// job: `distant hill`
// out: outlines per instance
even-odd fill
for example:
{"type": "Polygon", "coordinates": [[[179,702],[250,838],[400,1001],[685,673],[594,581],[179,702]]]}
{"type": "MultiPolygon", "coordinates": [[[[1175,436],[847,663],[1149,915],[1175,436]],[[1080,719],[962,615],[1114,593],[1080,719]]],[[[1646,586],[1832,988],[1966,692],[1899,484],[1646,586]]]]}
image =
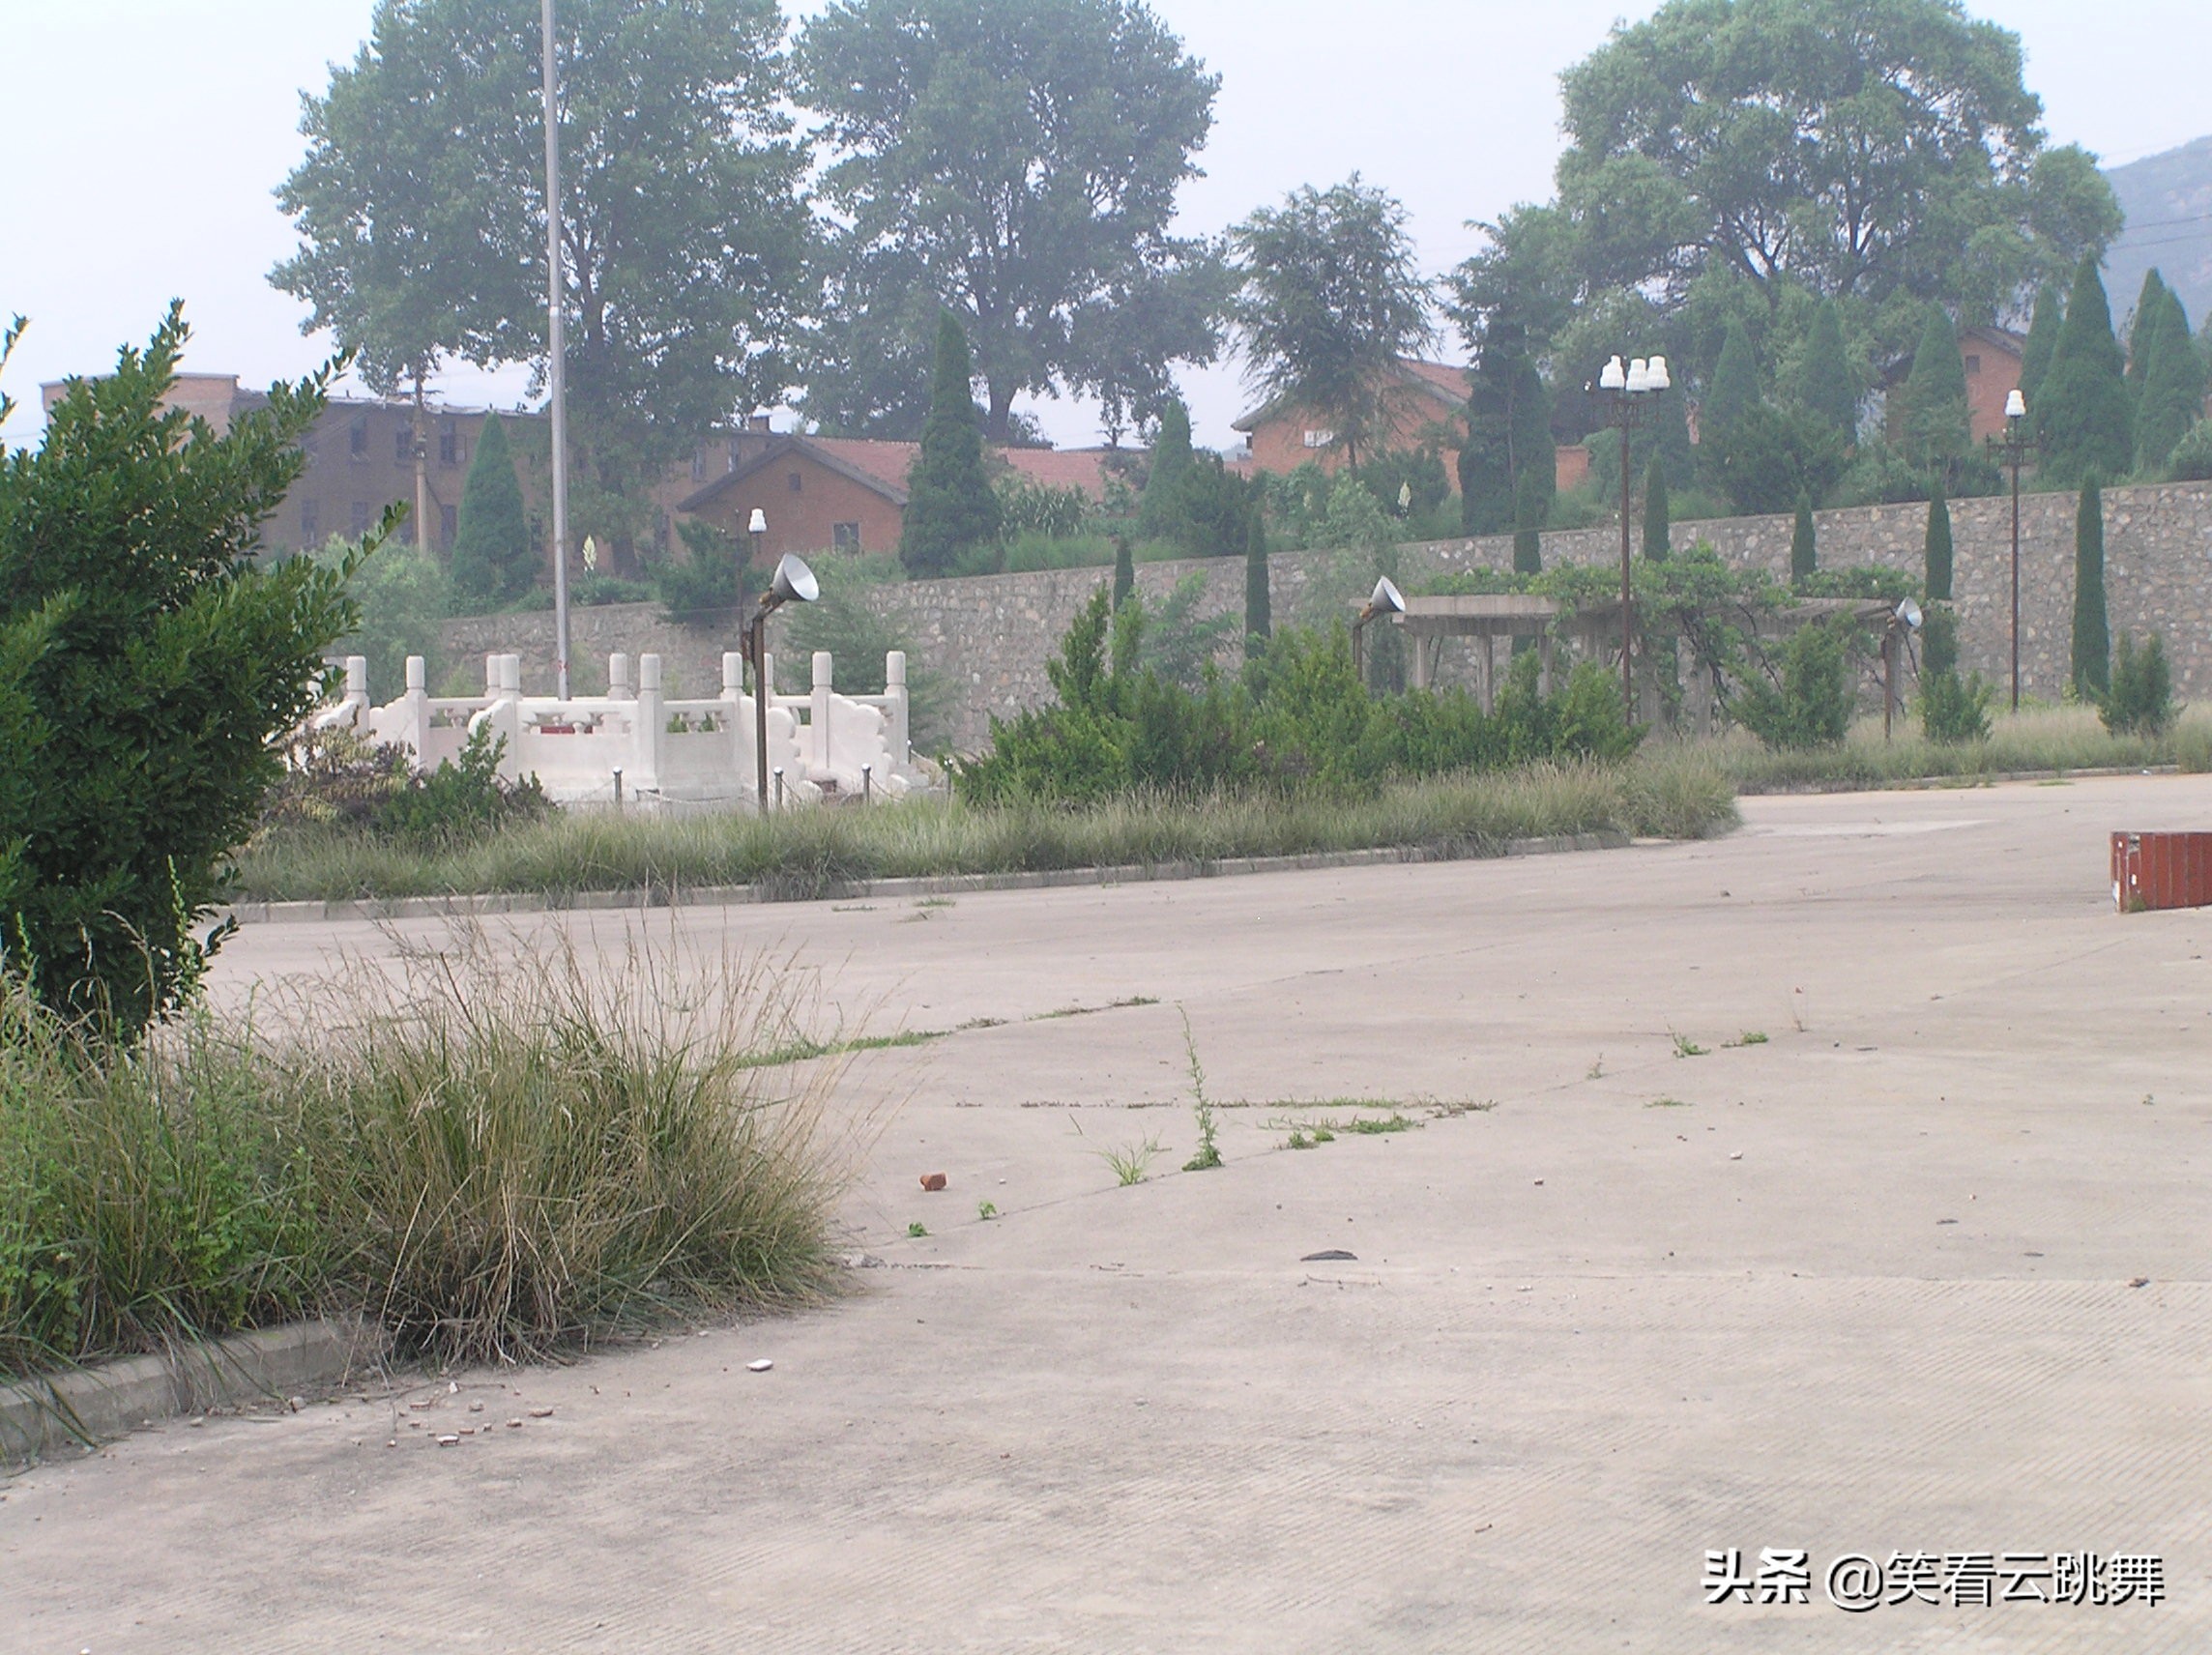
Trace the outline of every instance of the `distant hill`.
{"type": "Polygon", "coordinates": [[[2126,226],[2107,257],[2106,279],[2117,325],[2132,310],[2145,273],[2154,266],[2184,302],[2193,329],[2202,329],[2212,305],[2212,134],[2169,151],[2108,170],[2107,175],[2126,215],[2126,226]]]}

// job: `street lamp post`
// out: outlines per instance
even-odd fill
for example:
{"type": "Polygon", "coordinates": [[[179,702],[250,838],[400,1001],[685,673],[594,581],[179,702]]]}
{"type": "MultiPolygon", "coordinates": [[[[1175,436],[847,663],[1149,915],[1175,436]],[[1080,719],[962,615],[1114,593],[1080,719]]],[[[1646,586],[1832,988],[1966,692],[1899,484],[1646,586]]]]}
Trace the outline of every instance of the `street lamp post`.
{"type": "MultiPolygon", "coordinates": [[[[778,563],[770,588],[763,593],[748,627],[748,648],[754,674],[756,758],[756,792],[760,812],[766,817],[771,808],[767,742],[767,717],[770,692],[765,649],[766,625],[770,615],[787,601],[813,602],[819,595],[818,581],[803,561],[788,553],[778,563]]],[[[753,510],[748,530],[757,552],[767,529],[764,511],[753,510]]]]}
{"type": "Polygon", "coordinates": [[[554,0],[541,0],[542,59],[541,66],[545,150],[548,276],[548,334],[552,510],[556,624],[555,660],[557,696],[566,701],[568,695],[569,624],[567,558],[568,551],[564,308],[555,43],[554,0]]]}
{"type": "Polygon", "coordinates": [[[1354,618],[1351,631],[1354,671],[1364,691],[1367,687],[1363,645],[1364,628],[1379,616],[1403,614],[1406,608],[1405,599],[1396,585],[1386,576],[1380,576],[1369,599],[1354,618]]]}
{"type": "Polygon", "coordinates": [[[2026,408],[2023,392],[2017,388],[2008,393],[2005,409],[2006,421],[2004,438],[1988,440],[1992,451],[2010,472],[2011,491],[2010,578],[2010,637],[2011,709],[2017,713],[2021,699],[2021,475],[2023,464],[2034,455],[2039,444],[2025,429],[2026,408]]]}
{"type": "Polygon", "coordinates": [[[1602,368],[1597,389],[1611,393],[1606,402],[1607,424],[1618,430],[1620,438],[1621,482],[1620,508],[1620,583],[1622,675],[1624,716],[1632,726],[1636,716],[1632,668],[1632,572],[1630,519],[1632,483],[1630,436],[1633,429],[1642,422],[1648,404],[1642,399],[1671,390],[1671,378],[1665,356],[1632,360],[1626,363],[1616,355],[1602,368]]]}

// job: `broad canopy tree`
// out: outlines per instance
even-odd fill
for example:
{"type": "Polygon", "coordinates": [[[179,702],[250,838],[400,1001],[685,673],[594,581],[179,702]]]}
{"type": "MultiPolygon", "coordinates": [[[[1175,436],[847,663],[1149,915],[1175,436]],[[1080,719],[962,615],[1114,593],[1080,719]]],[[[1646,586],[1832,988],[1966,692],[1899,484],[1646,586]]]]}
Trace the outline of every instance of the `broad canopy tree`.
{"type": "Polygon", "coordinates": [[[2098,256],[2121,226],[2117,201],[2086,153],[2047,145],[2015,34],[1968,16],[1959,0],[1667,0],[1647,21],[1617,27],[1609,41],[1562,76],[1568,146],[1558,164],[1557,199],[1505,214],[1454,279],[1463,290],[1535,276],[1541,293],[1523,303],[1568,429],[1587,427],[1574,395],[1609,355],[1669,354],[1677,379],[1707,393],[1732,322],[1744,327],[1801,410],[1849,440],[1853,419],[1834,367],[1839,337],[1853,387],[1901,386],[1933,302],[1964,327],[2017,316],[2039,282],[2063,278],[2083,256],[2098,256]]]}
{"type": "Polygon", "coordinates": [[[809,407],[841,425],[905,435],[919,401],[917,370],[926,359],[915,334],[946,306],[963,317],[986,391],[986,436],[1007,441],[1019,393],[1071,390],[1099,394],[1117,431],[1166,394],[1168,363],[1213,361],[1223,282],[1217,248],[1169,233],[1177,195],[1209,131],[1217,81],[1140,0],[835,0],[804,28],[795,51],[795,91],[837,159],[823,176],[822,193],[842,220],[830,252],[830,320],[809,354],[830,369],[809,407]]]}
{"type": "Polygon", "coordinates": [[[2024,89],[2019,37],[1967,15],[1960,0],[1672,0],[1645,22],[1617,28],[1610,42],[1562,75],[1568,147],[1557,167],[1562,205],[1583,232],[1591,276],[1626,285],[1658,282],[1676,300],[1708,266],[1724,266],[1763,289],[1790,280],[1820,293],[1879,303],[1895,294],[1997,305],[2032,276],[2070,264],[2118,230],[2112,195],[2080,151],[2045,151],[2040,101],[2024,89]]]}
{"type": "MultiPolygon", "coordinates": [[[[790,383],[789,344],[808,298],[813,223],[799,192],[805,155],[790,134],[777,0],[564,0],[557,15],[568,384],[585,488],[619,501],[705,428],[778,397],[790,383]]],[[[278,193],[303,241],[271,280],[313,306],[306,327],[330,329],[360,356],[372,387],[427,374],[447,356],[485,364],[545,362],[546,220],[538,7],[524,0],[379,0],[369,41],[303,109],[308,152],[278,193]]],[[[621,543],[636,528],[637,504],[605,528],[621,543]]]]}
{"type": "Polygon", "coordinates": [[[1269,396],[1287,400],[1328,421],[1353,470],[1373,450],[1398,360],[1432,339],[1429,285],[1419,273],[1403,205],[1354,175],[1324,191],[1301,186],[1278,207],[1258,209],[1230,232],[1242,284],[1236,310],[1254,385],[1269,396]]]}

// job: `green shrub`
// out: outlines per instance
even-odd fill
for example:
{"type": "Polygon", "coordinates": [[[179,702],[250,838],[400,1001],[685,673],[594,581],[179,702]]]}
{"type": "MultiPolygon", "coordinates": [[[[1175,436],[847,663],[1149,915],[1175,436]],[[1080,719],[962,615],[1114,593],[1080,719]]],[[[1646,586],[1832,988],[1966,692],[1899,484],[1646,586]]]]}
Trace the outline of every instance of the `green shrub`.
{"type": "Polygon", "coordinates": [[[345,588],[353,564],[331,569],[304,557],[257,565],[257,536],[306,464],[297,445],[323,411],[328,373],[281,387],[220,433],[164,404],[188,333],[174,306],[144,352],[125,349],[111,377],[70,381],[47,414],[43,446],[0,456],[0,949],[49,1005],[97,1018],[122,1038],[173,1008],[219,934],[195,940],[193,924],[222,893],[221,859],[250,832],[278,766],[273,742],[309,713],[322,695],[324,651],[359,620],[345,588]]]}
{"type": "Polygon", "coordinates": [[[650,570],[652,583],[667,622],[705,630],[728,629],[734,623],[734,615],[758,587],[748,549],[740,546],[735,537],[701,519],[684,518],[677,526],[688,555],[683,560],[661,559],[650,570]]]}
{"type": "Polygon", "coordinates": [[[2116,735],[2160,735],[2174,718],[2169,669],[2160,635],[2151,633],[2139,650],[2129,634],[2123,632],[2112,658],[2110,688],[2101,699],[2100,712],[2107,729],[2116,735]]]}
{"type": "Polygon", "coordinates": [[[2171,452],[2168,462],[2168,474],[2173,480],[2212,480],[2212,420],[2199,420],[2191,427],[2171,452]]]}
{"type": "Polygon", "coordinates": [[[1342,796],[1406,778],[1551,760],[1620,760],[1635,750],[1642,734],[1628,726],[1609,676],[1586,662],[1547,696],[1539,693],[1535,654],[1517,660],[1492,714],[1458,689],[1373,695],[1358,682],[1342,624],[1324,633],[1283,627],[1234,684],[1212,677],[1195,691],[1145,666],[1147,613],[1138,602],[1111,612],[1103,586],[1078,617],[1048,671],[1057,701],[994,724],[990,749],[953,770],[960,798],[977,804],[1091,804],[1144,792],[1201,794],[1258,790],[1342,796]]]}
{"type": "Polygon", "coordinates": [[[403,692],[406,660],[411,654],[424,657],[428,681],[435,683],[445,669],[442,623],[453,613],[453,586],[435,558],[401,541],[388,540],[364,557],[357,544],[335,536],[311,555],[319,565],[342,572],[351,569],[347,589],[359,611],[358,624],[331,648],[332,656],[358,654],[365,657],[372,699],[389,700],[403,692]]]}
{"type": "Polygon", "coordinates": [[[369,826],[379,834],[418,844],[451,843],[546,816],[554,809],[535,776],[513,782],[498,774],[506,741],[484,725],[470,735],[457,759],[442,761],[434,772],[416,772],[373,813],[369,826]]]}
{"type": "Polygon", "coordinates": [[[1006,535],[1033,534],[1048,538],[1070,538],[1082,535],[1091,527],[1093,511],[1090,497],[1079,487],[1062,487],[1036,482],[1016,473],[1001,478],[996,485],[1001,508],[1002,533],[1006,535]]]}
{"type": "Polygon", "coordinates": [[[1922,691],[1921,710],[1924,734],[1933,741],[1953,744],[1987,740],[1992,729],[1990,711],[1994,691],[1978,671],[1963,682],[1954,667],[1929,673],[1922,691]]]}
{"type": "Polygon", "coordinates": [[[1764,679],[1751,676],[1743,685],[1732,708],[1736,717],[1769,748],[1799,749],[1839,744],[1846,739],[1856,705],[1856,651],[1864,644],[1857,627],[1848,622],[1834,621],[1804,625],[1791,635],[1781,653],[1779,669],[1764,679]]]}

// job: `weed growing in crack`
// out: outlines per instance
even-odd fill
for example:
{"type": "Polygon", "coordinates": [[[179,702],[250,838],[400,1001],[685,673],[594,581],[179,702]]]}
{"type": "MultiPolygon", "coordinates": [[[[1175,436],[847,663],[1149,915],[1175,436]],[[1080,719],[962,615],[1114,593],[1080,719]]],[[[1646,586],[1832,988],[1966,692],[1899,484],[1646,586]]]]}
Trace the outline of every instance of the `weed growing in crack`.
{"type": "Polygon", "coordinates": [[[1094,1151],[1114,1173],[1121,1187],[1127,1187],[1144,1181],[1148,1175],[1150,1166],[1163,1149],[1157,1138],[1148,1138],[1137,1145],[1094,1151]]]}
{"type": "Polygon", "coordinates": [[[1214,1107],[1205,1093],[1205,1077],[1186,1010],[1178,1006],[1181,1019],[1199,1139],[1198,1150],[1182,1169],[1187,1173],[1219,1168],[1223,1163],[1217,1145],[1217,1124],[1214,1107]]]}

